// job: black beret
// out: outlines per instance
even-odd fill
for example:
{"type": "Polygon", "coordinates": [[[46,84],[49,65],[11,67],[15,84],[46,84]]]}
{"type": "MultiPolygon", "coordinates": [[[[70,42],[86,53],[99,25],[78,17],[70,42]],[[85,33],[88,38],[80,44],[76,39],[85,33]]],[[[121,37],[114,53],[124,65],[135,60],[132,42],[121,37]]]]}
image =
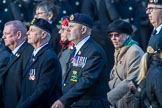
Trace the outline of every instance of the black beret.
{"type": "Polygon", "coordinates": [[[162,5],[162,0],[148,0],[149,5],[150,4],[161,5],[162,5]]]}
{"type": "Polygon", "coordinates": [[[151,37],[148,44],[147,51],[149,53],[155,53],[162,50],[162,36],[160,35],[153,35],[155,36],[151,36],[151,37]]]}
{"type": "Polygon", "coordinates": [[[86,26],[92,28],[93,24],[93,21],[91,17],[85,14],[79,13],[74,13],[76,14],[72,14],[70,17],[70,22],[73,22],[81,24],[86,26]]]}
{"type": "Polygon", "coordinates": [[[31,25],[33,25],[37,27],[42,29],[51,34],[52,32],[52,26],[51,25],[47,20],[39,18],[38,19],[36,18],[32,20],[31,25]]]}
{"type": "Polygon", "coordinates": [[[109,25],[107,29],[108,34],[109,33],[112,32],[125,33],[129,35],[133,33],[133,29],[131,25],[132,24],[130,24],[127,22],[121,20],[117,20],[115,21],[110,24],[109,25]]]}

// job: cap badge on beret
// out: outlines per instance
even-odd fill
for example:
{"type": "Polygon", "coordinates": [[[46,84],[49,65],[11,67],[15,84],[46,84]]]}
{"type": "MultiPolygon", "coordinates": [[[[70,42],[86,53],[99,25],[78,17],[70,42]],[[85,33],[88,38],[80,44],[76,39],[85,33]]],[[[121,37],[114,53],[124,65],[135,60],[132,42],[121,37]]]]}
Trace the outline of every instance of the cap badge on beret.
{"type": "Polygon", "coordinates": [[[70,17],[71,22],[73,19],[74,21],[74,17],[73,13],[70,17]]]}
{"type": "Polygon", "coordinates": [[[154,53],[155,52],[153,48],[150,46],[147,47],[147,52],[150,53],[154,53]]]}
{"type": "Polygon", "coordinates": [[[36,19],[35,18],[33,19],[32,20],[30,24],[33,25],[36,19]]]}

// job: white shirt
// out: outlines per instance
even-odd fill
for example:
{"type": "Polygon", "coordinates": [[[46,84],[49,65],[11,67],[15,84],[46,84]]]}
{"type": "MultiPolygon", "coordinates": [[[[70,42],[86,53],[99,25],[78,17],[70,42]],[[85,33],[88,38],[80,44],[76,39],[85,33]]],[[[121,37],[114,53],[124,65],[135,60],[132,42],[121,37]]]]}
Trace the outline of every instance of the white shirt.
{"type": "Polygon", "coordinates": [[[33,55],[35,56],[44,46],[48,44],[49,43],[46,43],[37,49],[33,51],[33,55]]]}
{"type": "Polygon", "coordinates": [[[14,56],[19,49],[25,42],[24,40],[22,43],[15,48],[12,52],[13,55],[14,53],[14,56]]]}
{"type": "Polygon", "coordinates": [[[75,57],[76,55],[82,46],[87,42],[90,37],[91,36],[88,36],[86,37],[76,45],[75,44],[76,50],[76,51],[74,55],[75,57]]]}
{"type": "MultiPolygon", "coordinates": [[[[158,34],[162,28],[162,24],[160,24],[156,29],[157,32],[155,33],[158,34]]],[[[155,28],[154,27],[154,29],[155,29],[155,28]]]]}

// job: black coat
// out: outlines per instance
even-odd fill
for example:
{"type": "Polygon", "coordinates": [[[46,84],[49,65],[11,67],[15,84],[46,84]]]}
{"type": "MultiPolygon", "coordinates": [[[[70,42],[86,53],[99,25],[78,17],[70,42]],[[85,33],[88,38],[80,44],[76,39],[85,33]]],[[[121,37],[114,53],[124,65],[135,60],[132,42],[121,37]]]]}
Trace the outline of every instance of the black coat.
{"type": "Polygon", "coordinates": [[[146,83],[145,87],[146,91],[146,99],[144,101],[145,104],[148,108],[151,104],[152,108],[162,108],[162,84],[161,86],[162,78],[162,64],[161,59],[157,58],[159,59],[155,58],[157,59],[152,58],[154,59],[151,63],[151,65],[148,71],[146,78],[146,83]]]}
{"type": "Polygon", "coordinates": [[[36,55],[34,58],[32,58],[23,74],[23,85],[22,94],[23,94],[17,108],[50,108],[54,101],[56,101],[62,94],[61,86],[62,76],[60,64],[58,59],[52,48],[48,45],[45,45],[36,55]]]}
{"type": "Polygon", "coordinates": [[[33,47],[26,42],[25,42],[16,53],[9,62],[4,73],[3,80],[3,96],[4,108],[15,108],[19,101],[21,96],[22,82],[22,75],[26,67],[28,61],[33,50],[33,47]],[[12,102],[11,100],[12,98],[12,102]]]}
{"type": "Polygon", "coordinates": [[[76,61],[72,60],[71,59],[69,63],[69,67],[67,70],[65,74],[65,78],[63,80],[63,95],[60,99],[66,107],[72,106],[71,107],[73,108],[78,107],[83,108],[87,107],[88,108],[108,108],[107,94],[108,90],[108,83],[107,85],[108,80],[108,76],[106,56],[105,53],[101,47],[91,38],[81,47],[81,48],[77,55],[75,57],[76,61]],[[76,62],[81,63],[77,65],[76,62]]]}

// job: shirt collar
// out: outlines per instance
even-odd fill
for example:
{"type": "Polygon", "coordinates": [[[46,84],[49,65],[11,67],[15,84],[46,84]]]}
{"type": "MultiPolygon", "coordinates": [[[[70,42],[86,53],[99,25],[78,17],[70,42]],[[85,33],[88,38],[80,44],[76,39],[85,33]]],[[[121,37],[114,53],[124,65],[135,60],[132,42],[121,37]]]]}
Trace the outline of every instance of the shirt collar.
{"type": "Polygon", "coordinates": [[[76,51],[74,55],[75,57],[76,55],[82,46],[87,42],[90,37],[91,36],[88,36],[86,37],[76,45],[75,44],[76,50],[76,51]]]}
{"type": "Polygon", "coordinates": [[[15,49],[11,52],[15,55],[19,49],[25,42],[24,40],[22,43],[15,48],[15,49]]]}
{"type": "Polygon", "coordinates": [[[48,44],[49,43],[45,43],[45,44],[33,51],[33,55],[35,56],[44,46],[48,44]]]}
{"type": "MultiPolygon", "coordinates": [[[[157,32],[155,33],[158,34],[159,33],[162,27],[162,24],[160,24],[156,29],[157,32]]],[[[154,29],[155,29],[155,28],[154,27],[154,29]]]]}

